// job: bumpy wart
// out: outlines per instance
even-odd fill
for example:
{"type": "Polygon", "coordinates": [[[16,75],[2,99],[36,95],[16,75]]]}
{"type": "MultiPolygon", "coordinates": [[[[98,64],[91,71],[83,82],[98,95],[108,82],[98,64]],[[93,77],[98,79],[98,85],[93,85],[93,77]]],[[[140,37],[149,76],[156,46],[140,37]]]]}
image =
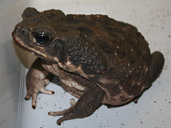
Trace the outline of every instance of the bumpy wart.
{"type": "Polygon", "coordinates": [[[106,63],[105,59],[101,56],[100,55],[96,49],[90,46],[88,42],[86,42],[83,40],[79,38],[72,38],[68,40],[67,40],[64,47],[65,50],[64,50],[69,58],[73,64],[77,66],[81,65],[85,73],[89,74],[100,73],[104,73],[106,69],[106,63]]]}

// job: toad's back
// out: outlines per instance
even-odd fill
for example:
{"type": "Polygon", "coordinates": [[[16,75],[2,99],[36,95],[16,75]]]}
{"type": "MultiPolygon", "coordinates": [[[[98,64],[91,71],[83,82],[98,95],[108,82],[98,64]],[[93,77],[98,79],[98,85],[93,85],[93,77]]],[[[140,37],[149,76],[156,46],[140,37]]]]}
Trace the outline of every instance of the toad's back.
{"type": "MultiPolygon", "coordinates": [[[[94,48],[96,53],[101,56],[102,60],[105,60],[107,64],[107,70],[116,70],[126,72],[128,71],[131,72],[131,69],[143,66],[148,64],[150,57],[150,51],[147,43],[144,38],[137,30],[134,26],[121,22],[119,22],[106,16],[102,15],[67,15],[63,17],[54,22],[54,27],[58,36],[64,38],[69,38],[69,40],[74,37],[78,38],[82,40],[81,44],[83,47],[88,44],[89,49],[90,49],[94,48]]],[[[77,44],[78,46],[79,40],[75,45],[77,44]]]]}

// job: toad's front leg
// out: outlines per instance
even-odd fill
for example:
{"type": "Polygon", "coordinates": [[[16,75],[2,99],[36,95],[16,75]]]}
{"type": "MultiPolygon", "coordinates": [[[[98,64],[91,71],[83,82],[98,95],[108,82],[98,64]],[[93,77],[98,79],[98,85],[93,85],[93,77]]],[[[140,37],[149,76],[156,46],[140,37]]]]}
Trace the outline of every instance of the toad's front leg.
{"type": "Polygon", "coordinates": [[[39,92],[47,94],[54,94],[54,92],[52,91],[48,91],[50,90],[45,89],[45,87],[52,79],[53,77],[54,76],[42,67],[42,62],[40,58],[37,58],[34,63],[33,63],[26,76],[26,81],[27,93],[25,99],[28,100],[32,97],[32,108],[35,109],[36,107],[37,96],[39,92]]]}

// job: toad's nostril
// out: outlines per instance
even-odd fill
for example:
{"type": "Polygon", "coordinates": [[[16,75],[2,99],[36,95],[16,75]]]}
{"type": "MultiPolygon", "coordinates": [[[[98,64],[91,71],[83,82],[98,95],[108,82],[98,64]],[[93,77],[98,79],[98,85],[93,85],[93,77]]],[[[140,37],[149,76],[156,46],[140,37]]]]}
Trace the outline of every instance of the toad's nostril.
{"type": "Polygon", "coordinates": [[[21,30],[20,30],[22,34],[25,34],[26,32],[26,30],[22,28],[21,30]]]}

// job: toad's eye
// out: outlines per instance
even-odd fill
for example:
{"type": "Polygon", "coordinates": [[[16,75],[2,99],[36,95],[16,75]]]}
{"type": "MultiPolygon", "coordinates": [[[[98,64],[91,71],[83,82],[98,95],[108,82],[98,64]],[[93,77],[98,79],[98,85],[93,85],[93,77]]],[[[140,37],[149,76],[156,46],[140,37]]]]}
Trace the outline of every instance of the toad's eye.
{"type": "Polygon", "coordinates": [[[47,43],[48,43],[49,39],[49,36],[47,34],[43,33],[38,33],[34,35],[36,36],[35,37],[37,45],[43,45],[47,43]]]}

